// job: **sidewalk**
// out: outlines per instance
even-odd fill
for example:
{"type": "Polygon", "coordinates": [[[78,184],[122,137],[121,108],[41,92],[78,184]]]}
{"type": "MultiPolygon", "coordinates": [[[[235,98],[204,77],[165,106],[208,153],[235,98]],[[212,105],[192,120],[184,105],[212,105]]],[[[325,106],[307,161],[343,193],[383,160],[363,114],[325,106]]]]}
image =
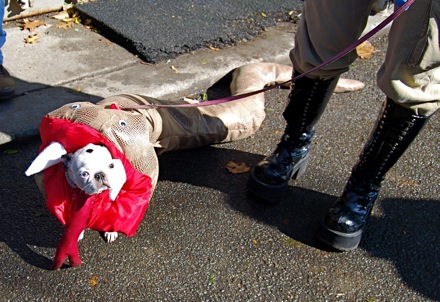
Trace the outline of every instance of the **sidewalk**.
{"type": "Polygon", "coordinates": [[[107,40],[100,35],[80,25],[67,29],[56,28],[60,21],[52,19],[45,19],[46,25],[38,27],[35,32],[39,32],[39,42],[34,44],[25,44],[23,39],[33,33],[21,31],[15,22],[9,22],[5,27],[7,34],[7,42],[3,48],[4,65],[17,80],[16,97],[9,101],[0,103],[0,145],[29,138],[38,135],[38,126],[42,116],[66,103],[78,100],[97,101],[104,97],[121,93],[136,93],[164,99],[178,99],[187,95],[203,91],[234,68],[250,62],[265,61],[288,63],[288,52],[293,47],[294,25],[289,23],[281,24],[248,42],[218,51],[204,49],[153,65],[146,64],[123,48],[107,40]]]}

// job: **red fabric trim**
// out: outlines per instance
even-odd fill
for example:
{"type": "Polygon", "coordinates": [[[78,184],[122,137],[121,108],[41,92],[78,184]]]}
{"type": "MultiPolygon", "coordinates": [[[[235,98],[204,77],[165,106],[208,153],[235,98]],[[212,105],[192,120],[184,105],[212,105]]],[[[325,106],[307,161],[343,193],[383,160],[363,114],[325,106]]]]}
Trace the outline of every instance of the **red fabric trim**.
{"type": "MultiPolygon", "coordinates": [[[[115,231],[123,233],[128,236],[134,235],[147,209],[152,192],[152,185],[150,177],[137,171],[122,152],[112,143],[100,133],[89,126],[63,119],[54,118],[45,116],[40,125],[40,133],[42,142],[40,152],[53,141],[60,142],[70,154],[90,143],[105,145],[115,159],[121,159],[127,175],[127,180],[115,201],[110,200],[108,190],[99,194],[88,196],[87,200],[94,203],[87,222],[87,227],[95,230],[111,232],[115,231]]],[[[85,204],[79,189],[72,189],[66,181],[64,166],[60,163],[46,169],[44,173],[44,178],[46,197],[46,204],[49,211],[55,215],[63,225],[68,224],[72,215],[76,211],[75,204],[85,204]]]]}

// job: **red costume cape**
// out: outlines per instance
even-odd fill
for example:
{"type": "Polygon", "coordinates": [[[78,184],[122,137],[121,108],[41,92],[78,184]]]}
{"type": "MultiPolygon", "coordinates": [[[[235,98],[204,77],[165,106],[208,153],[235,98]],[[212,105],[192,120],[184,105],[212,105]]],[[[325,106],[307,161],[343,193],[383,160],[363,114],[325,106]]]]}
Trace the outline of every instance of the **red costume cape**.
{"type": "Polygon", "coordinates": [[[108,190],[96,195],[85,195],[77,188],[71,188],[66,179],[64,165],[60,163],[48,168],[44,172],[44,183],[46,195],[46,204],[49,211],[55,215],[63,225],[68,225],[73,214],[86,203],[93,203],[86,223],[86,227],[94,230],[110,232],[121,232],[128,236],[134,235],[147,209],[152,192],[152,185],[150,177],[141,173],[134,168],[124,154],[112,143],[100,133],[89,126],[64,119],[53,118],[45,116],[42,121],[40,127],[40,133],[42,141],[40,152],[53,141],[61,143],[68,153],[72,153],[90,143],[105,145],[111,153],[113,158],[122,160],[127,176],[127,180],[114,202],[110,199],[108,190]]]}

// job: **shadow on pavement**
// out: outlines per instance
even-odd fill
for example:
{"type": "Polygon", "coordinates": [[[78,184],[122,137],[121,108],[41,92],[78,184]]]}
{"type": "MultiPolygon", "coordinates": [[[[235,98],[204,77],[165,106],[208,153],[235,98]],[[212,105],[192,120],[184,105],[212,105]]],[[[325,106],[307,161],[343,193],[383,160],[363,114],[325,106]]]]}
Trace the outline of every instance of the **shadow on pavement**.
{"type": "MultiPolygon", "coordinates": [[[[5,243],[9,248],[27,263],[33,266],[44,269],[51,269],[52,255],[44,255],[36,251],[36,249],[55,248],[57,245],[62,233],[62,227],[46,209],[44,205],[44,201],[40,194],[33,180],[21,179],[26,178],[24,174],[17,177],[22,181],[22,185],[26,192],[15,187],[11,189],[6,189],[6,194],[3,193],[0,199],[2,206],[0,212],[1,228],[0,241],[5,243]]],[[[0,183],[1,188],[7,188],[11,185],[5,182],[3,177],[0,183]]]]}
{"type": "MultiPolygon", "coordinates": [[[[5,101],[0,101],[0,136],[3,133],[12,136],[12,144],[20,144],[24,141],[32,140],[39,135],[38,127],[42,117],[48,113],[68,103],[80,101],[96,103],[103,97],[88,94],[69,88],[58,86],[51,86],[39,83],[29,82],[13,77],[16,83],[16,90],[13,98],[5,101]]],[[[0,149],[6,148],[5,141],[1,140],[0,149]]]]}
{"type": "Polygon", "coordinates": [[[39,122],[44,115],[64,104],[77,101],[85,101],[96,102],[103,98],[62,87],[53,87],[37,83],[31,83],[15,78],[16,84],[16,94],[13,99],[0,102],[0,110],[8,115],[1,121],[0,132],[16,134],[17,129],[36,129],[25,132],[20,130],[20,134],[15,137],[13,142],[0,146],[0,163],[2,175],[0,183],[0,241],[5,243],[8,247],[27,263],[33,266],[44,269],[51,269],[53,250],[57,245],[63,231],[63,227],[51,213],[46,209],[44,198],[38,189],[33,177],[26,177],[24,172],[37,154],[40,143],[37,128],[39,122]],[[21,123],[20,128],[15,123],[21,123]],[[51,248],[50,252],[45,250],[51,248]]]}
{"type": "Polygon", "coordinates": [[[440,208],[440,200],[433,200],[403,199],[394,198],[381,200],[380,205],[384,213],[383,217],[372,217],[369,223],[368,229],[360,246],[373,256],[391,261],[394,265],[405,283],[411,288],[436,301],[440,301],[440,293],[438,285],[440,284],[440,222],[439,218],[440,208]]]}
{"type": "MultiPolygon", "coordinates": [[[[304,244],[323,250],[332,251],[318,241],[315,237],[316,231],[329,206],[335,200],[334,196],[299,187],[290,186],[287,199],[277,204],[269,204],[258,202],[252,197],[248,195],[246,188],[248,174],[231,175],[225,170],[225,164],[231,160],[238,162],[254,163],[259,161],[262,156],[245,152],[217,147],[204,147],[198,149],[166,153],[160,156],[160,172],[159,181],[167,181],[187,183],[196,186],[211,188],[227,194],[226,203],[232,208],[239,212],[256,220],[275,227],[288,236],[304,244]]],[[[440,264],[440,243],[438,239],[440,224],[438,217],[440,210],[439,201],[429,200],[384,199],[380,201],[380,205],[385,211],[384,217],[378,217],[372,216],[362,242],[359,248],[365,250],[375,257],[389,260],[394,264],[402,278],[410,287],[428,297],[438,300],[440,296],[438,289],[440,264]],[[425,280],[432,280],[428,284],[425,280]]]]}

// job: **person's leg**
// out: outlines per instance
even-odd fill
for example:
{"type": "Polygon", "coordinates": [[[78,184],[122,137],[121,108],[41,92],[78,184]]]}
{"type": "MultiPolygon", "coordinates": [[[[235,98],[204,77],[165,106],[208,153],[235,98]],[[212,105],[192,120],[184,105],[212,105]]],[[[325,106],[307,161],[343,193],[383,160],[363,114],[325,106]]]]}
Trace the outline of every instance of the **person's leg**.
{"type": "Polygon", "coordinates": [[[395,20],[389,35],[389,45],[385,62],[378,73],[378,83],[380,87],[388,96],[369,139],[365,146],[357,164],[353,167],[352,172],[342,195],[330,208],[324,220],[318,233],[318,238],[333,247],[343,251],[355,249],[358,245],[385,176],[389,170],[398,160],[418,134],[439,105],[439,89],[440,57],[438,31],[440,5],[438,1],[426,0],[417,0],[408,11],[395,20]]]}
{"type": "Polygon", "coordinates": [[[418,115],[431,116],[440,106],[440,40],[440,5],[439,1],[427,0],[418,0],[413,3],[408,10],[394,21],[389,33],[389,45],[386,56],[385,61],[378,72],[377,79],[378,85],[387,96],[405,108],[418,115]]]}
{"type": "Polygon", "coordinates": [[[1,19],[0,26],[0,101],[10,99],[14,95],[15,89],[15,81],[11,77],[8,71],[4,68],[3,63],[3,55],[1,49],[6,41],[6,33],[3,29],[3,21],[5,5],[5,0],[0,0],[0,21],[1,19]]]}
{"type": "Polygon", "coordinates": [[[6,39],[6,33],[3,29],[3,23],[5,6],[5,2],[4,0],[0,0],[0,20],[2,21],[0,24],[0,65],[4,64],[3,63],[3,55],[1,49],[5,43],[6,39]]]}
{"type": "MultiPolygon", "coordinates": [[[[285,132],[273,154],[267,157],[251,169],[248,186],[248,190],[254,195],[266,201],[275,202],[281,200],[287,190],[289,179],[297,177],[304,173],[308,159],[310,146],[316,124],[323,112],[335,88],[340,74],[348,70],[349,66],[357,57],[354,51],[344,57],[309,75],[300,79],[293,83],[288,105],[283,114],[287,124],[285,132]]],[[[296,75],[307,71],[333,57],[358,39],[366,25],[373,1],[351,1],[345,0],[319,1],[305,1],[303,15],[295,37],[295,46],[290,55],[296,75]]]]}
{"type": "Polygon", "coordinates": [[[387,99],[380,113],[375,126],[357,164],[352,168],[351,175],[342,194],[329,209],[318,232],[318,238],[329,245],[341,251],[353,250],[359,245],[363,231],[368,221],[374,203],[377,198],[381,185],[386,173],[397,161],[424,126],[429,117],[415,115],[388,98],[387,99]]]}

